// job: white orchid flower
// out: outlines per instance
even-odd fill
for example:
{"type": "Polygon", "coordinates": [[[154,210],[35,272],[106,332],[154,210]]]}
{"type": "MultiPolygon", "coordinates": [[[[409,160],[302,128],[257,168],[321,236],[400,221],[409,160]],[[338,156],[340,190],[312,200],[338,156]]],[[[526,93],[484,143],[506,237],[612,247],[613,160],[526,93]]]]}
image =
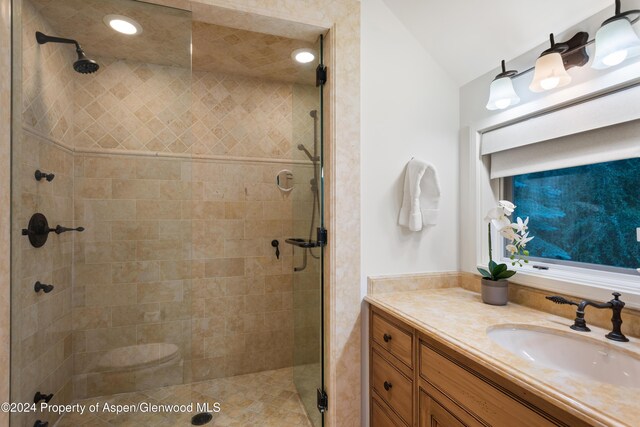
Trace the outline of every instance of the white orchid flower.
{"type": "Polygon", "coordinates": [[[490,209],[485,218],[485,222],[486,221],[496,220],[501,218],[504,217],[504,213],[502,209],[498,207],[496,208],[490,209]]]}
{"type": "Polygon", "coordinates": [[[519,216],[516,223],[511,224],[511,225],[518,233],[523,234],[528,230],[528,227],[529,217],[528,217],[523,221],[519,216]]]}
{"type": "Polygon", "coordinates": [[[509,216],[513,213],[516,208],[514,204],[509,201],[505,200],[502,200],[498,202],[500,208],[502,208],[507,216],[509,216]]]}
{"type": "Polygon", "coordinates": [[[506,227],[511,225],[511,221],[506,216],[504,211],[501,207],[497,207],[490,210],[485,218],[485,221],[489,221],[496,228],[494,229],[500,230],[506,227]]]}
{"type": "Polygon", "coordinates": [[[491,221],[492,225],[498,230],[502,230],[506,228],[510,228],[511,224],[508,218],[506,217],[502,217],[502,218],[494,220],[491,221]]]}
{"type": "Polygon", "coordinates": [[[503,237],[512,242],[517,241],[515,242],[520,242],[520,236],[512,229],[510,223],[509,225],[499,230],[500,233],[503,237]]]}
{"type": "Polygon", "coordinates": [[[513,255],[518,252],[518,250],[516,246],[512,244],[510,244],[506,246],[507,251],[509,251],[511,255],[513,255]]]}
{"type": "Polygon", "coordinates": [[[526,244],[535,238],[533,237],[528,237],[529,233],[528,232],[524,234],[520,239],[519,245],[523,248],[526,247],[526,244]]]}

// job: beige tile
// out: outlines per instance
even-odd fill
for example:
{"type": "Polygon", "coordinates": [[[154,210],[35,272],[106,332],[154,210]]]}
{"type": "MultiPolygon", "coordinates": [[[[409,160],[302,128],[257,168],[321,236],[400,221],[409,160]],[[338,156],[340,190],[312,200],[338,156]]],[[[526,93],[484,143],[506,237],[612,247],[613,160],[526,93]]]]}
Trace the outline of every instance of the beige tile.
{"type": "Polygon", "coordinates": [[[158,221],[149,220],[151,221],[113,221],[111,228],[111,236],[114,241],[123,240],[151,240],[159,238],[159,225],[158,221]]]}
{"type": "Polygon", "coordinates": [[[126,283],[149,282],[153,282],[159,280],[159,266],[158,262],[149,261],[145,262],[138,262],[116,263],[112,264],[111,267],[114,283],[126,283]]]}
{"type": "Polygon", "coordinates": [[[146,283],[139,283],[137,286],[137,302],[140,304],[162,302],[175,302],[182,301],[183,297],[183,283],[180,281],[174,281],[170,282],[146,283]]]}
{"type": "Polygon", "coordinates": [[[245,259],[241,258],[223,258],[221,259],[217,259],[207,260],[205,266],[205,273],[206,277],[222,277],[243,276],[245,267],[245,259]]]}
{"type": "Polygon", "coordinates": [[[141,158],[135,160],[135,167],[136,177],[140,179],[176,180],[181,180],[182,175],[181,168],[181,164],[179,161],[171,160],[147,159],[141,158]]]}
{"type": "Polygon", "coordinates": [[[136,213],[136,219],[141,220],[152,220],[181,219],[181,203],[178,201],[160,201],[138,200],[135,201],[136,213]]]}

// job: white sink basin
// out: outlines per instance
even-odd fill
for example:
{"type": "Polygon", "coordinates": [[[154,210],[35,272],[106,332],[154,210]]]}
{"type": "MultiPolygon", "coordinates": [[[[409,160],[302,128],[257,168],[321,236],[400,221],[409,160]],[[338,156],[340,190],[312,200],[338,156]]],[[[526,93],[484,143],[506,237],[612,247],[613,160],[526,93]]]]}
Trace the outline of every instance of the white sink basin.
{"type": "Polygon", "coordinates": [[[569,332],[565,334],[561,332],[549,329],[524,326],[503,325],[488,328],[487,334],[491,339],[502,347],[524,359],[551,369],[583,375],[593,380],[618,386],[640,388],[640,359],[633,356],[610,345],[569,332]]]}

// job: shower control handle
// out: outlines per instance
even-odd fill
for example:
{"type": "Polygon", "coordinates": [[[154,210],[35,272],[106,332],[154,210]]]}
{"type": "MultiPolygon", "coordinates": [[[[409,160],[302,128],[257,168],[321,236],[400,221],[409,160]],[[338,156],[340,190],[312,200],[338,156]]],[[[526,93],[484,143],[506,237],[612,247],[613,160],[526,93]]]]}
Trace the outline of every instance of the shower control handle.
{"type": "Polygon", "coordinates": [[[38,281],[34,284],[34,289],[36,293],[42,291],[45,293],[49,293],[54,289],[53,285],[41,283],[42,282],[38,281]]]}
{"type": "Polygon", "coordinates": [[[53,397],[54,395],[55,394],[51,393],[47,395],[43,394],[38,391],[37,391],[34,396],[33,400],[35,404],[37,404],[42,401],[44,401],[48,404],[53,397]]]}
{"type": "Polygon", "coordinates": [[[57,234],[61,234],[65,232],[75,231],[79,232],[83,232],[85,230],[84,227],[70,228],[57,225],[55,229],[49,229],[48,232],[54,232],[57,234]]]}
{"type": "Polygon", "coordinates": [[[272,240],[271,245],[271,246],[275,248],[275,254],[277,259],[281,258],[280,257],[279,242],[278,240],[272,240]]]}
{"type": "Polygon", "coordinates": [[[55,178],[55,174],[43,172],[39,170],[35,170],[34,176],[37,181],[42,181],[40,180],[44,179],[48,182],[50,182],[55,178]]]}

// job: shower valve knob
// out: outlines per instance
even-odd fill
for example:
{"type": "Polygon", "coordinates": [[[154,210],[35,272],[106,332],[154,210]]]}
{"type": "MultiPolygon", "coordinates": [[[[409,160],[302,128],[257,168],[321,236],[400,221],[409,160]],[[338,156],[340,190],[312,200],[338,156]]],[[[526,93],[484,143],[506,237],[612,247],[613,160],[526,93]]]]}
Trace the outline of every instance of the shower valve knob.
{"type": "Polygon", "coordinates": [[[44,179],[48,182],[50,182],[55,178],[55,174],[51,173],[46,173],[39,170],[36,170],[34,174],[35,178],[38,181],[42,181],[40,180],[44,179]]]}
{"type": "Polygon", "coordinates": [[[52,291],[55,287],[53,285],[41,283],[42,282],[38,281],[34,284],[34,289],[36,293],[43,291],[44,293],[48,293],[52,291]]]}
{"type": "Polygon", "coordinates": [[[38,391],[37,391],[34,396],[33,400],[35,404],[37,404],[42,401],[44,401],[48,404],[53,397],[54,395],[55,394],[51,393],[47,395],[43,394],[38,391]]]}

